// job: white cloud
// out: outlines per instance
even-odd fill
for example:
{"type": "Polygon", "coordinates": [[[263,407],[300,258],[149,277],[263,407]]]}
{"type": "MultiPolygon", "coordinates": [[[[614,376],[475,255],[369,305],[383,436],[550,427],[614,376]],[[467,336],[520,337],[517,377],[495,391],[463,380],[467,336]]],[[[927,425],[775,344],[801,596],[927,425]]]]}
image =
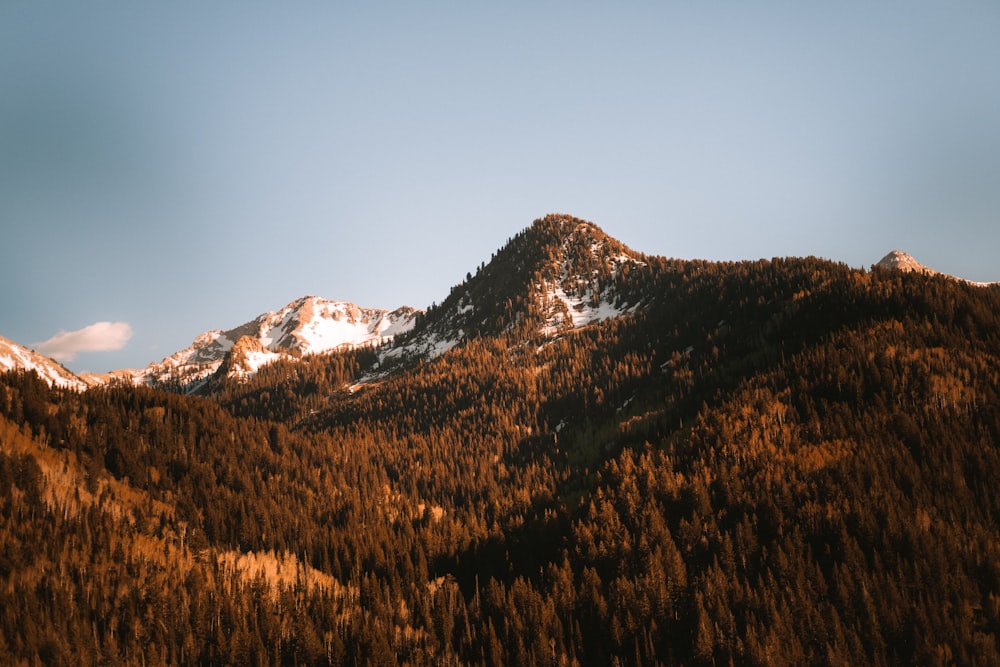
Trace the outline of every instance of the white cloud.
{"type": "Polygon", "coordinates": [[[73,362],[79,352],[110,351],[122,349],[132,336],[132,327],[126,322],[98,322],[78,330],[68,332],[62,331],[46,341],[33,344],[34,349],[38,352],[61,362],[73,362]]]}

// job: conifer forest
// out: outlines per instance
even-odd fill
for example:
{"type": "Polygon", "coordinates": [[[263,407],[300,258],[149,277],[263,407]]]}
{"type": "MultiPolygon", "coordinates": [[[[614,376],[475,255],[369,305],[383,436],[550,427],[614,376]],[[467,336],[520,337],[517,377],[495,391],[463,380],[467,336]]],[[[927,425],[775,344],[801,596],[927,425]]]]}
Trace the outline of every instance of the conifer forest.
{"type": "Polygon", "coordinates": [[[29,665],[999,665],[1000,652],[1000,286],[976,286],[943,275],[856,268],[814,257],[729,263],[670,259],[635,252],[583,220],[552,214],[513,237],[392,343],[277,361],[247,379],[217,375],[193,391],[180,383],[146,387],[118,380],[80,392],[52,387],[32,372],[0,374],[0,664],[29,665]],[[579,327],[547,297],[545,285],[616,308],[616,315],[579,327]],[[458,341],[440,356],[400,353],[421,336],[458,341]]]}

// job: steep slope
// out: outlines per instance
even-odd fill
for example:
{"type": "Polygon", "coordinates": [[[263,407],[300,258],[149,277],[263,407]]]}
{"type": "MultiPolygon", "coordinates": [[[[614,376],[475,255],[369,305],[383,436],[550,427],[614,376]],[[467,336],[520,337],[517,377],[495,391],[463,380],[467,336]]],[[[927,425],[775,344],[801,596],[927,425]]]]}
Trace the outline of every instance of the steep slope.
{"type": "MultiPolygon", "coordinates": [[[[462,342],[424,363],[402,364],[380,381],[351,386],[387,349],[355,349],[274,362],[207,399],[118,384],[80,393],[54,391],[32,376],[0,374],[0,609],[0,658],[4,664],[204,663],[209,664],[805,664],[1000,664],[1000,495],[1000,291],[900,271],[863,271],[813,257],[729,263],[669,260],[635,254],[571,218],[541,220],[512,241],[404,337],[400,347],[432,334],[462,342]],[[624,314],[601,319],[602,307],[624,314]]],[[[258,336],[237,337],[222,375],[269,351],[258,336]]]]}
{"type": "MultiPolygon", "coordinates": [[[[556,654],[588,664],[929,664],[950,654],[958,664],[991,663],[998,658],[1000,573],[992,516],[998,505],[990,480],[1000,472],[1000,416],[996,380],[1000,372],[999,295],[948,281],[912,280],[892,273],[868,273],[816,258],[734,263],[662,262],[648,257],[650,298],[631,317],[610,318],[539,345],[511,347],[503,334],[472,339],[442,357],[341,398],[311,427],[358,447],[359,466],[417,504],[441,508],[441,522],[467,547],[439,557],[437,571],[455,577],[461,596],[482,615],[481,590],[493,601],[479,627],[503,627],[504,663],[529,664],[556,654]]],[[[465,659],[480,662],[471,646],[465,659]]]]}
{"type": "Polygon", "coordinates": [[[244,377],[255,372],[261,365],[282,358],[298,358],[303,356],[384,343],[413,328],[420,311],[406,306],[392,311],[360,307],[350,303],[307,296],[290,303],[278,311],[264,313],[251,321],[227,331],[213,330],[199,335],[189,347],[134,373],[136,381],[153,385],[181,386],[190,389],[196,387],[218,371],[224,360],[239,340],[246,338],[255,341],[259,350],[248,357],[243,349],[238,360],[229,366],[235,376],[244,377]]]}
{"type": "Polygon", "coordinates": [[[549,337],[636,309],[642,301],[634,290],[629,289],[629,275],[634,278],[646,268],[645,257],[607,235],[595,224],[568,215],[554,214],[537,220],[531,226],[514,237],[485,264],[455,287],[440,306],[432,306],[410,334],[398,338],[394,346],[383,354],[384,360],[418,357],[433,358],[463,342],[477,337],[502,335],[522,340],[538,337],[549,337]]]}
{"type": "Polygon", "coordinates": [[[257,338],[249,336],[241,336],[233,345],[222,361],[218,373],[228,378],[234,378],[238,380],[244,380],[254,375],[262,367],[289,356],[280,352],[274,352],[265,347],[263,343],[257,338]]]}
{"type": "MultiPolygon", "coordinates": [[[[300,556],[281,548],[240,549],[240,537],[223,526],[248,503],[273,511],[289,503],[271,493],[259,477],[250,482],[233,462],[250,461],[278,470],[293,485],[308,472],[278,458],[267,446],[267,427],[234,419],[209,402],[121,383],[69,396],[51,391],[36,379],[22,374],[0,374],[0,535],[0,663],[59,665],[155,664],[248,664],[248,655],[266,655],[265,643],[285,663],[323,664],[309,640],[316,641],[312,622],[294,629],[273,624],[256,630],[263,645],[229,642],[240,625],[253,625],[258,615],[278,619],[291,599],[300,604],[321,604],[339,618],[348,592],[333,577],[302,562],[300,556]],[[210,477],[230,471],[254,488],[246,493],[223,492],[210,477]],[[218,611],[219,636],[207,642],[204,611],[218,611]],[[45,604],[35,604],[35,591],[48,590],[45,604]],[[226,599],[227,611],[217,604],[226,599]]],[[[296,519],[290,512],[278,520],[278,525],[291,526],[296,519]]]]}
{"type": "Polygon", "coordinates": [[[88,385],[84,380],[55,361],[37,353],[6,338],[0,336],[0,371],[11,370],[36,371],[40,377],[51,385],[80,391],[86,389],[88,385]]]}

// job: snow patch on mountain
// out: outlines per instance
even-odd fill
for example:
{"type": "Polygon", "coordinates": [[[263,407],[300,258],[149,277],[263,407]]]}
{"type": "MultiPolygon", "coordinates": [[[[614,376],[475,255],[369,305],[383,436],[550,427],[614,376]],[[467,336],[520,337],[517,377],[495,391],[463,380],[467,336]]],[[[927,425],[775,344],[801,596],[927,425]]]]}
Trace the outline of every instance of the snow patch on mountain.
{"type": "Polygon", "coordinates": [[[464,332],[460,329],[451,336],[440,332],[432,331],[405,345],[389,349],[381,354],[382,361],[402,359],[413,357],[417,357],[429,360],[441,356],[461,343],[464,338],[464,332]]]}
{"type": "Polygon", "coordinates": [[[405,306],[392,311],[360,307],[352,303],[329,300],[314,296],[306,296],[290,303],[278,311],[269,312],[230,330],[212,330],[200,334],[190,346],[162,360],[132,374],[134,381],[149,384],[176,384],[191,386],[205,381],[217,372],[238,341],[245,337],[256,341],[261,349],[246,350],[239,361],[226,372],[231,376],[245,378],[254,374],[262,366],[285,356],[290,358],[384,343],[413,328],[420,311],[405,306]]]}
{"type": "Polygon", "coordinates": [[[250,336],[242,336],[233,346],[230,352],[222,363],[227,377],[239,379],[246,379],[253,376],[263,366],[289,356],[287,353],[273,351],[265,347],[261,340],[250,336]]]}
{"type": "Polygon", "coordinates": [[[608,255],[603,240],[592,240],[589,245],[590,261],[584,261],[573,252],[581,244],[578,235],[588,236],[593,234],[595,228],[588,223],[580,223],[569,237],[562,243],[561,258],[553,272],[558,274],[557,280],[537,285],[547,318],[541,332],[547,336],[553,336],[565,330],[578,328],[634,311],[640,304],[622,304],[611,285],[626,265],[637,267],[645,266],[645,262],[628,254],[608,255]],[[583,274],[576,267],[580,264],[601,266],[607,273],[602,277],[602,269],[594,268],[583,274]]]}
{"type": "Polygon", "coordinates": [[[547,295],[550,300],[554,299],[562,303],[565,308],[557,310],[543,329],[544,335],[554,335],[567,326],[571,328],[577,328],[609,318],[622,315],[625,310],[606,300],[603,295],[598,297],[595,304],[593,293],[586,293],[581,296],[570,296],[561,288],[557,288],[547,295]]]}
{"type": "Polygon", "coordinates": [[[605,234],[596,225],[556,214],[538,222],[498,252],[491,264],[455,287],[441,308],[429,310],[426,323],[411,335],[397,340],[393,347],[380,351],[380,366],[366,379],[373,380],[390,373],[397,363],[410,359],[431,360],[460,345],[471,336],[490,335],[518,330],[527,322],[535,332],[548,337],[635,311],[641,304],[625,303],[616,286],[623,271],[647,266],[641,258],[605,234]],[[514,313],[511,304],[522,303],[525,295],[534,306],[514,313]]]}
{"type": "Polygon", "coordinates": [[[291,303],[278,312],[264,314],[248,325],[257,324],[259,332],[257,336],[268,349],[275,351],[281,349],[294,350],[303,354],[311,354],[383,343],[397,335],[413,328],[418,310],[406,307],[391,311],[379,309],[363,308],[348,302],[332,301],[313,296],[307,296],[291,303]]]}
{"type": "Polygon", "coordinates": [[[0,370],[7,371],[12,370],[35,371],[41,378],[52,386],[82,391],[89,387],[85,381],[55,361],[20,345],[10,340],[0,336],[0,370]]]}

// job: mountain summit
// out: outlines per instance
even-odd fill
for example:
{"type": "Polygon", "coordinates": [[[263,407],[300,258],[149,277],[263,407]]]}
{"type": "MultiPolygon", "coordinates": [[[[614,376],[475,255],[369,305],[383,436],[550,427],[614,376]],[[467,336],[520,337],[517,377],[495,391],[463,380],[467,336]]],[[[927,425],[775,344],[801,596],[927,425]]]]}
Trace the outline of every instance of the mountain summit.
{"type": "Polygon", "coordinates": [[[244,377],[255,372],[259,366],[285,356],[294,357],[356,347],[381,344],[413,328],[420,310],[404,306],[392,311],[362,307],[344,301],[333,301],[314,296],[306,296],[294,301],[277,311],[264,313],[253,320],[229,330],[212,330],[200,334],[189,347],[132,374],[136,381],[151,384],[177,384],[191,388],[217,372],[230,352],[238,352],[237,357],[226,369],[229,374],[244,377]]]}
{"type": "Polygon", "coordinates": [[[538,220],[511,239],[473,274],[454,287],[441,305],[431,307],[412,332],[398,339],[386,357],[414,356],[433,357],[468,339],[512,333],[517,337],[552,336],[635,309],[639,304],[624,286],[628,275],[645,267],[647,258],[608,235],[595,224],[563,214],[552,214],[538,220]]]}
{"type": "Polygon", "coordinates": [[[981,287],[997,284],[997,283],[973,281],[948,274],[942,273],[918,262],[914,257],[900,250],[893,250],[874,265],[876,268],[900,271],[906,273],[918,273],[930,276],[940,275],[950,279],[981,287]]]}
{"type": "MultiPolygon", "coordinates": [[[[380,346],[378,372],[381,377],[403,362],[437,357],[466,341],[480,337],[504,336],[516,342],[553,339],[599,321],[649,309],[663,294],[651,276],[662,272],[665,259],[641,254],[607,234],[596,224],[565,214],[551,214],[537,220],[510,239],[502,247],[454,287],[440,305],[433,304],[425,311],[403,306],[393,311],[361,307],[352,303],[305,296],[232,329],[205,331],[185,348],[142,369],[78,377],[59,364],[0,338],[0,368],[35,369],[51,384],[81,389],[119,377],[143,384],[195,390],[217,373],[242,380],[254,375],[261,366],[282,359],[371,345],[380,346]]],[[[893,250],[871,268],[943,276],[903,251],[893,250]]],[[[996,283],[980,283],[949,277],[972,285],[984,286],[996,283]]]]}
{"type": "Polygon", "coordinates": [[[642,256],[575,217],[548,216],[517,235],[427,312],[388,313],[307,297],[229,331],[209,331],[178,359],[163,388],[196,391],[199,397],[121,382],[93,391],[53,391],[35,374],[0,373],[0,608],[11,610],[0,625],[0,664],[88,664],[146,661],[159,664],[632,664],[985,664],[1000,665],[1000,495],[1000,290],[877,267],[870,272],[818,257],[722,262],[642,256]],[[329,354],[307,353],[387,339],[380,347],[329,354]],[[211,378],[181,384],[181,372],[199,373],[219,363],[211,378]]]}
{"type": "Polygon", "coordinates": [[[913,256],[899,250],[893,250],[882,258],[875,266],[884,269],[889,269],[898,270],[904,272],[913,272],[934,275],[938,272],[918,262],[913,256]]]}
{"type": "Polygon", "coordinates": [[[544,322],[542,332],[549,335],[619,315],[627,310],[637,308],[640,303],[630,303],[620,290],[620,281],[631,272],[647,265],[640,255],[606,234],[594,224],[563,216],[552,216],[536,222],[533,228],[540,237],[547,238],[544,245],[545,255],[537,273],[538,281],[532,285],[544,322]]]}

